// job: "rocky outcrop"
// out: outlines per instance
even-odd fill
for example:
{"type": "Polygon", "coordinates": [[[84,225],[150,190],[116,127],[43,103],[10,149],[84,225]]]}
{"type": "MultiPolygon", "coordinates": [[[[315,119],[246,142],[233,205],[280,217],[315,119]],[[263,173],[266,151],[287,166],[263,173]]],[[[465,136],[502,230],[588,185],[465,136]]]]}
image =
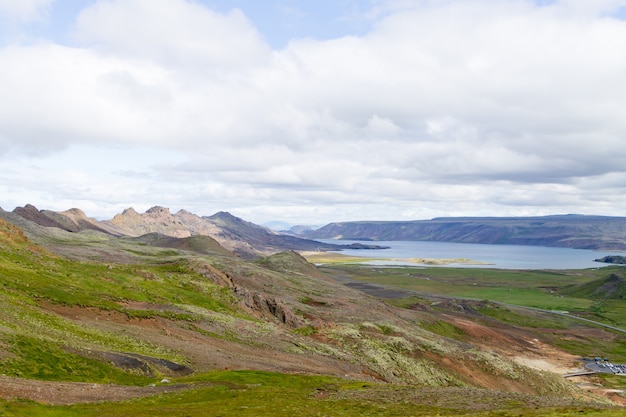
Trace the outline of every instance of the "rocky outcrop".
{"type": "Polygon", "coordinates": [[[596,259],[595,258],[594,262],[608,263],[613,264],[626,264],[626,256],[610,255],[611,256],[606,256],[602,258],[596,259]]]}
{"type": "Polygon", "coordinates": [[[240,286],[236,286],[233,290],[234,294],[241,299],[244,305],[249,309],[262,317],[276,319],[281,323],[293,328],[297,328],[303,323],[302,319],[293,312],[291,308],[275,298],[259,292],[252,291],[240,286]]]}
{"type": "Polygon", "coordinates": [[[240,299],[242,304],[257,316],[277,320],[281,323],[293,328],[299,327],[302,323],[302,319],[294,313],[292,309],[276,298],[263,293],[248,289],[241,285],[237,285],[231,277],[227,273],[223,272],[209,264],[203,263],[204,264],[190,265],[191,268],[216,284],[222,286],[230,288],[235,296],[240,299]]]}
{"type": "Polygon", "coordinates": [[[217,285],[227,287],[233,289],[235,288],[235,284],[232,279],[228,274],[223,272],[209,264],[204,263],[191,268],[197,272],[217,285]]]}

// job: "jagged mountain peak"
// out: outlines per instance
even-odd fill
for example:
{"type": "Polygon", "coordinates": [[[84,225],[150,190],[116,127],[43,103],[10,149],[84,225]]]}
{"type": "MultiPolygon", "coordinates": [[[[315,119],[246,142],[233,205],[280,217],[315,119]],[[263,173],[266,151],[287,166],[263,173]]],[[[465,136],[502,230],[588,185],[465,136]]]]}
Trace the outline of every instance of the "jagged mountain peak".
{"type": "Polygon", "coordinates": [[[224,211],[220,211],[211,216],[204,216],[203,218],[213,222],[218,225],[222,226],[231,225],[237,225],[242,226],[251,227],[255,229],[260,229],[269,231],[269,229],[251,222],[249,222],[228,212],[224,211]]]}
{"type": "Polygon", "coordinates": [[[242,219],[236,216],[235,216],[228,212],[224,211],[220,211],[210,216],[205,216],[206,218],[215,219],[224,219],[235,220],[239,220],[241,221],[242,219]]]}
{"type": "Polygon", "coordinates": [[[14,208],[13,213],[21,215],[22,217],[29,216],[38,215],[40,214],[40,210],[38,208],[31,204],[26,204],[26,205],[22,207],[18,207],[14,208]]]}
{"type": "Polygon", "coordinates": [[[169,208],[164,207],[160,206],[153,206],[144,213],[153,216],[171,216],[171,214],[169,208]]]}
{"type": "Polygon", "coordinates": [[[81,209],[77,208],[72,208],[70,209],[60,213],[77,218],[82,218],[86,219],[88,218],[87,216],[81,209]]]}
{"type": "Polygon", "coordinates": [[[39,209],[37,207],[29,203],[22,207],[18,207],[13,211],[20,209],[22,209],[32,211],[37,211],[38,213],[39,209]]]}
{"type": "Polygon", "coordinates": [[[79,232],[89,229],[117,236],[137,237],[152,233],[156,233],[173,238],[188,238],[194,236],[208,236],[213,238],[224,248],[246,258],[254,258],[290,249],[297,250],[315,250],[321,247],[331,249],[337,246],[280,234],[268,228],[245,220],[225,211],[220,211],[211,216],[200,216],[181,209],[173,215],[167,207],[155,206],[140,214],[131,207],[116,215],[110,220],[100,221],[87,217],[81,209],[71,209],[64,212],[56,212],[48,210],[39,210],[30,204],[24,208],[16,209],[18,215],[24,219],[34,222],[41,226],[56,227],[71,232],[79,232]]]}
{"type": "Polygon", "coordinates": [[[116,234],[93,219],[88,218],[86,214],[80,209],[74,208],[61,212],[57,212],[50,210],[40,210],[31,204],[22,207],[18,207],[13,210],[13,213],[27,220],[35,223],[41,226],[48,227],[53,227],[65,230],[71,232],[79,232],[83,230],[89,229],[111,234],[116,234]]]}
{"type": "Polygon", "coordinates": [[[131,207],[130,207],[122,211],[121,215],[126,216],[137,216],[139,215],[135,209],[131,207]]]}
{"type": "Polygon", "coordinates": [[[65,228],[55,219],[53,219],[48,216],[44,212],[39,210],[38,208],[31,204],[27,204],[23,207],[16,207],[13,211],[13,213],[18,215],[23,218],[45,227],[52,227],[65,228]]]}

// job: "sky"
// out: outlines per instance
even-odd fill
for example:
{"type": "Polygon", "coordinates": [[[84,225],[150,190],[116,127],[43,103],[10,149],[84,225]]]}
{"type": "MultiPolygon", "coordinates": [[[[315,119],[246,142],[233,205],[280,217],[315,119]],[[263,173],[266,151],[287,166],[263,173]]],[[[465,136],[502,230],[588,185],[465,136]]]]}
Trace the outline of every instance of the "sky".
{"type": "Polygon", "coordinates": [[[90,217],[109,219],[129,206],[140,212],[157,205],[207,216],[222,210],[256,223],[322,224],[354,220],[414,220],[451,216],[523,216],[573,213],[626,216],[626,0],[29,0],[0,0],[0,208],[9,211],[27,204],[54,211],[80,208],[90,217]]]}

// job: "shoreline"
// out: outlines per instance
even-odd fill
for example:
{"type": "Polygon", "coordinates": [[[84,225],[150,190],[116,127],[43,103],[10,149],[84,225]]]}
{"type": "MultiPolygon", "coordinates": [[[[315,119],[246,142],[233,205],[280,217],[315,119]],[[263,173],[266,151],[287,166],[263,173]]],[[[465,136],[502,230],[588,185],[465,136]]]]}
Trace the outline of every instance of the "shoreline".
{"type": "Polygon", "coordinates": [[[438,266],[455,264],[464,265],[490,265],[490,264],[465,258],[393,258],[371,257],[362,257],[350,255],[346,255],[334,252],[312,251],[300,251],[300,255],[313,264],[337,264],[341,263],[360,264],[365,264],[373,262],[382,262],[386,266],[392,266],[394,262],[401,262],[396,265],[403,266],[418,265],[433,266],[438,266]]]}

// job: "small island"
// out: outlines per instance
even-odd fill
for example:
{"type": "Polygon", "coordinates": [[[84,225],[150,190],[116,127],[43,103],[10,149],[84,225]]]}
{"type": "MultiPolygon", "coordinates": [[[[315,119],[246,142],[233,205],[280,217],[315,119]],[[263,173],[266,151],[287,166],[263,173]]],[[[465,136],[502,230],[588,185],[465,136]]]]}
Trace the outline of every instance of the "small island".
{"type": "Polygon", "coordinates": [[[613,255],[609,255],[598,259],[595,259],[594,262],[608,263],[611,264],[626,264],[626,256],[613,255]]]}
{"type": "Polygon", "coordinates": [[[370,244],[356,243],[351,243],[353,244],[341,245],[340,245],[342,249],[357,249],[362,250],[360,249],[367,250],[365,249],[374,250],[390,249],[390,247],[388,246],[383,246],[370,244]]]}

